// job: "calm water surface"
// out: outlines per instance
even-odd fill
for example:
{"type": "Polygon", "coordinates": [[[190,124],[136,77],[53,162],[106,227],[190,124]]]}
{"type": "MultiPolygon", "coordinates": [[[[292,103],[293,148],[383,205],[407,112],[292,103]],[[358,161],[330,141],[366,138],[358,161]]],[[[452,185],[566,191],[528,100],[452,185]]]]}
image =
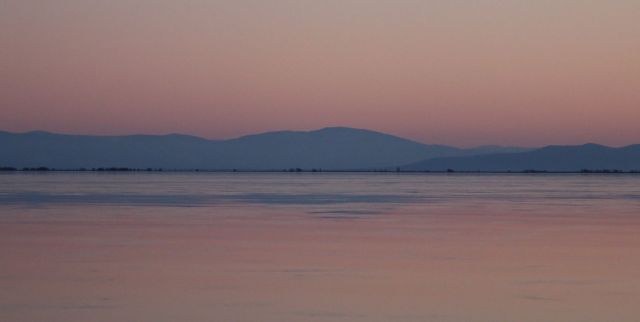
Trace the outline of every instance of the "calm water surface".
{"type": "Polygon", "coordinates": [[[630,321],[640,321],[640,175],[533,175],[283,174],[148,173],[126,174],[66,173],[26,174],[0,174],[0,321],[415,321],[630,321]]]}

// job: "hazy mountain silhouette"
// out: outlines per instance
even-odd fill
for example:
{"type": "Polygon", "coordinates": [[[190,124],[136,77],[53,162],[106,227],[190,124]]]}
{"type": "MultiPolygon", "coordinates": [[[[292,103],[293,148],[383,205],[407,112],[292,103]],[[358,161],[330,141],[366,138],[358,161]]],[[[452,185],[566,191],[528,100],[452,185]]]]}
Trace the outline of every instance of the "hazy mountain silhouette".
{"type": "Polygon", "coordinates": [[[480,155],[464,157],[445,157],[426,160],[400,167],[405,170],[428,171],[445,171],[449,169],[457,171],[521,171],[534,170],[560,172],[588,170],[616,170],[627,171],[640,170],[640,145],[632,145],[620,148],[613,148],[595,144],[586,144],[577,146],[550,146],[527,152],[519,153],[507,153],[480,155]]]}
{"type": "Polygon", "coordinates": [[[274,170],[293,168],[334,170],[387,168],[437,157],[474,155],[499,151],[510,152],[527,150],[521,148],[485,147],[462,149],[441,145],[429,145],[374,131],[341,127],[332,127],[309,132],[297,131],[287,131],[271,132],[218,141],[178,134],[166,135],[94,136],[57,134],[45,132],[12,133],[0,131],[0,166],[27,167],[45,166],[59,169],[112,167],[182,169],[219,169],[274,170]]]}

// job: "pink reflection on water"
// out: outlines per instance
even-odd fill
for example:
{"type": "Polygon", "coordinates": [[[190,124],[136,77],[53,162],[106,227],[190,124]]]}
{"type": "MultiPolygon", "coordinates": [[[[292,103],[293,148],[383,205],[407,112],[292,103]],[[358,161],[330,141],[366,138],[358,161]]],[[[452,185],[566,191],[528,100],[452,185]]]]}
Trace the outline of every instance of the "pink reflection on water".
{"type": "Polygon", "coordinates": [[[505,203],[474,205],[462,203],[438,207],[413,204],[385,208],[384,213],[343,217],[304,212],[304,206],[295,207],[251,205],[195,208],[169,207],[58,206],[52,209],[32,208],[5,208],[0,226],[0,320],[10,321],[421,321],[635,321],[640,312],[637,306],[640,296],[640,218],[634,215],[635,208],[623,203],[593,207],[572,214],[570,209],[534,205],[524,210],[505,203]]]}

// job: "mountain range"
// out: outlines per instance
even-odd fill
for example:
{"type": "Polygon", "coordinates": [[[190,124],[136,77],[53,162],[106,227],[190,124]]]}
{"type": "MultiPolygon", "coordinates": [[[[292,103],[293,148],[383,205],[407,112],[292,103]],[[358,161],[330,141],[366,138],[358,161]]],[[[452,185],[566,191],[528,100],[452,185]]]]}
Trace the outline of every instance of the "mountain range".
{"type": "Polygon", "coordinates": [[[421,143],[388,134],[368,130],[343,127],[330,127],[312,131],[278,131],[245,136],[227,140],[211,140],[182,134],[156,135],[101,136],[57,134],[39,131],[23,133],[0,132],[0,166],[21,168],[46,167],[58,169],[103,168],[157,168],[177,170],[281,170],[285,169],[362,170],[448,171],[569,171],[613,169],[627,171],[640,170],[640,145],[614,148],[593,144],[574,146],[549,146],[537,149],[516,147],[486,146],[466,149],[443,145],[421,143]]]}
{"type": "Polygon", "coordinates": [[[528,150],[520,148],[492,146],[464,149],[442,145],[429,145],[374,131],[342,127],[331,127],[313,131],[278,131],[245,136],[227,140],[209,140],[197,137],[177,134],[163,135],[96,136],[57,134],[39,131],[23,133],[0,132],[0,166],[23,167],[38,167],[43,166],[59,169],[68,169],[108,167],[222,170],[240,169],[245,170],[279,170],[293,168],[335,170],[365,170],[389,168],[438,157],[466,156],[500,152],[519,152],[528,150]]]}

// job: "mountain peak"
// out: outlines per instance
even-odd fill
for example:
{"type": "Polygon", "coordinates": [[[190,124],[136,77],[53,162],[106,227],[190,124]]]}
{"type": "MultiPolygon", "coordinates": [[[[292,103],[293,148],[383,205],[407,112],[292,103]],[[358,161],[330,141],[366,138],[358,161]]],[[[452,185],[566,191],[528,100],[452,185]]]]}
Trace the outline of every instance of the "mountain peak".
{"type": "Polygon", "coordinates": [[[344,131],[351,132],[372,132],[379,133],[374,131],[370,130],[356,128],[340,126],[333,126],[329,127],[325,127],[320,129],[309,131],[310,132],[346,132],[344,131]]]}

